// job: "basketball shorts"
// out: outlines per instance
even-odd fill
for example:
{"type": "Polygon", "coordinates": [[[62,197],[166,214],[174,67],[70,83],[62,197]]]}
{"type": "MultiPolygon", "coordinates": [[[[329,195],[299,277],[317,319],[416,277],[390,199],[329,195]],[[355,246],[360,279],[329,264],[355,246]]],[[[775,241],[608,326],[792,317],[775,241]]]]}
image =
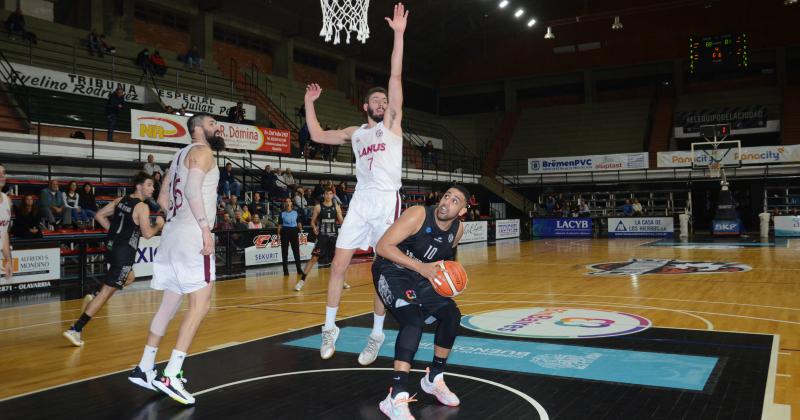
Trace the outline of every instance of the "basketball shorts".
{"type": "Polygon", "coordinates": [[[132,270],[135,261],[137,250],[126,243],[115,246],[109,242],[110,249],[105,254],[105,260],[108,265],[108,269],[103,279],[103,283],[109,286],[119,289],[123,289],[127,280],[129,274],[132,270]]]}
{"type": "Polygon", "coordinates": [[[349,204],[346,216],[340,229],[336,243],[336,248],[349,249],[360,249],[365,250],[370,247],[374,249],[378,241],[400,215],[401,209],[401,201],[399,192],[390,192],[370,190],[366,191],[356,191],[349,204]]]}
{"type": "Polygon", "coordinates": [[[188,294],[196,291],[208,285],[215,280],[215,255],[202,255],[201,251],[203,246],[202,233],[198,225],[180,225],[173,222],[166,225],[163,230],[160,244],[153,263],[153,276],[151,282],[151,288],[158,290],[168,290],[180,294],[188,294]]]}
{"type": "Polygon", "coordinates": [[[315,246],[312,252],[312,256],[317,256],[319,264],[327,264],[331,263],[335,253],[336,241],[336,237],[324,236],[318,236],[316,241],[315,246]]]}
{"type": "Polygon", "coordinates": [[[427,318],[425,322],[429,324],[434,321],[431,316],[445,306],[457,304],[453,299],[439,295],[428,280],[414,271],[398,267],[391,263],[378,261],[372,265],[373,282],[377,293],[388,310],[392,312],[404,306],[411,305],[419,305],[427,318]]]}

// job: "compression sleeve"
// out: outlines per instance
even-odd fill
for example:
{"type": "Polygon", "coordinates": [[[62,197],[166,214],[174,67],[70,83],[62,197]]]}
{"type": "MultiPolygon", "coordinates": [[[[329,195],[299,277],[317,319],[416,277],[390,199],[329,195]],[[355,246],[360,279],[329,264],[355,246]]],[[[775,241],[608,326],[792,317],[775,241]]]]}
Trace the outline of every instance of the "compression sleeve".
{"type": "Polygon", "coordinates": [[[206,174],[205,172],[197,168],[191,168],[188,172],[188,176],[186,188],[186,196],[188,200],[191,211],[201,229],[204,228],[210,227],[205,210],[202,193],[202,188],[203,180],[206,174]]]}

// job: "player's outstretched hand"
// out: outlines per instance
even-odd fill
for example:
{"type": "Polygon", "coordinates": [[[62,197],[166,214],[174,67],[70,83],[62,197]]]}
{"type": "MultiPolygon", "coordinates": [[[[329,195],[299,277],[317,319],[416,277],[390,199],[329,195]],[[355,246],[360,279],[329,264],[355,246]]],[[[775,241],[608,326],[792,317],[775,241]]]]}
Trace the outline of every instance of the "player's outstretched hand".
{"type": "Polygon", "coordinates": [[[201,253],[203,255],[212,255],[214,251],[214,239],[210,229],[204,228],[202,231],[203,243],[203,247],[201,253]]]}
{"type": "Polygon", "coordinates": [[[423,264],[420,271],[418,271],[421,275],[430,281],[434,280],[437,276],[438,273],[441,269],[441,265],[444,261],[436,261],[438,262],[427,263],[423,264]]]}
{"type": "Polygon", "coordinates": [[[320,96],[322,92],[322,88],[316,83],[312,83],[307,85],[306,89],[305,100],[308,101],[316,101],[320,96]]]}
{"type": "Polygon", "coordinates": [[[407,23],[407,19],[409,12],[402,3],[397,3],[394,7],[394,13],[393,18],[386,17],[385,19],[388,23],[391,29],[392,29],[396,32],[400,32],[401,33],[405,31],[407,23]]]}

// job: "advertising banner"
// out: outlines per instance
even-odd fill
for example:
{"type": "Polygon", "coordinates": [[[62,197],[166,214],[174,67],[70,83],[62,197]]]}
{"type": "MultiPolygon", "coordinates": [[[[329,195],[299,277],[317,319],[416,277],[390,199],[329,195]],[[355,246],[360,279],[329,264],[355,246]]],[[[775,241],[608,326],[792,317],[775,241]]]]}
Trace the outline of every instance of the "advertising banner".
{"type": "Polygon", "coordinates": [[[485,221],[472,221],[468,222],[462,222],[464,225],[464,231],[461,239],[459,243],[461,244],[464,243],[487,241],[488,239],[488,223],[485,221]]]}
{"type": "Polygon", "coordinates": [[[593,222],[591,218],[543,218],[539,219],[533,219],[533,237],[592,237],[593,233],[593,222]]]}
{"type": "Polygon", "coordinates": [[[56,280],[60,278],[61,264],[60,248],[45,248],[40,249],[12,250],[12,261],[7,261],[0,256],[1,262],[0,267],[4,268],[6,264],[12,264],[12,277],[10,280],[5,277],[4,269],[0,269],[0,292],[47,287],[51,285],[50,280],[56,280]]]}
{"type": "MultiPolygon", "coordinates": [[[[203,112],[218,116],[227,116],[229,109],[236,106],[236,102],[179,92],[169,90],[157,89],[152,89],[163,104],[171,106],[176,110],[185,107],[188,112],[193,113],[203,112]]],[[[256,106],[248,104],[243,104],[245,120],[255,120],[256,112],[256,106]]]]}
{"type": "Polygon", "coordinates": [[[731,124],[731,134],[736,135],[779,131],[780,127],[778,120],[768,121],[767,116],[768,112],[765,106],[756,105],[750,106],[727,107],[712,109],[693,110],[681,113],[679,117],[681,126],[675,127],[675,138],[700,137],[700,127],[704,125],[731,124]]]}
{"type": "Polygon", "coordinates": [[[515,238],[520,236],[520,219],[507,219],[505,220],[497,220],[495,224],[495,239],[515,238]]]}
{"type": "Polygon", "coordinates": [[[649,165],[648,154],[645,152],[641,153],[632,153],[601,155],[571,156],[544,158],[528,158],[528,174],[535,174],[573,172],[604,171],[629,170],[636,169],[647,169],[649,165]]]}
{"type": "Polygon", "coordinates": [[[608,235],[610,238],[621,237],[649,237],[672,236],[674,232],[674,220],[670,217],[627,217],[623,218],[608,218],[608,235]]]}
{"type": "MultiPolygon", "coordinates": [[[[280,238],[277,234],[265,234],[256,236],[253,240],[253,245],[245,249],[245,266],[249,266],[271,264],[278,264],[282,262],[280,238]]],[[[315,244],[312,242],[308,242],[308,233],[298,233],[300,248],[300,255],[301,261],[309,260],[315,244]]],[[[290,249],[288,256],[288,261],[293,263],[294,257],[290,249]]]]}
{"type": "Polygon", "coordinates": [[[774,216],[774,224],[775,236],[788,237],[800,237],[800,216],[774,216]]]}
{"type": "Polygon", "coordinates": [[[142,104],[146,103],[146,91],[145,87],[122,82],[114,81],[93,77],[35,67],[16,63],[10,63],[17,75],[15,83],[20,85],[24,83],[28,87],[97,98],[106,100],[117,87],[122,87],[125,93],[125,101],[142,104]]]}
{"type": "Polygon", "coordinates": [[[142,237],[139,239],[137,255],[134,261],[133,269],[135,277],[141,277],[152,276],[153,272],[153,261],[157,252],[160,242],[160,236],[155,236],[149,239],[146,239],[142,237]]]}
{"type": "MultiPolygon", "coordinates": [[[[169,114],[135,110],[131,110],[131,138],[138,140],[183,144],[190,144],[191,138],[186,127],[188,117],[169,114]]],[[[223,136],[228,149],[250,150],[286,154],[291,152],[290,131],[248,125],[219,122],[223,130],[223,136]]]]}
{"type": "Polygon", "coordinates": [[[714,219],[712,225],[712,235],[717,236],[733,236],[741,234],[741,224],[739,220],[718,220],[714,219]]]}
{"type": "MultiPolygon", "coordinates": [[[[788,145],[786,146],[741,147],[741,155],[735,151],[731,151],[733,160],[737,161],[741,158],[742,164],[766,164],[783,163],[800,162],[800,145],[788,145]]],[[[671,152],[658,152],[657,157],[657,168],[692,167],[692,156],[690,151],[673,151],[671,152]]],[[[705,159],[706,155],[703,151],[695,150],[696,159],[705,159]]]]}

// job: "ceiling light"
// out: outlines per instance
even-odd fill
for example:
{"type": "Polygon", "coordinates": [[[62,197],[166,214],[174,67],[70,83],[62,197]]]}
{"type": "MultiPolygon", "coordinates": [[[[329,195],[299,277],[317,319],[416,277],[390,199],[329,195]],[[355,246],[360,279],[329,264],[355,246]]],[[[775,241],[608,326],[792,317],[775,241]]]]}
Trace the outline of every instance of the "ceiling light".
{"type": "Polygon", "coordinates": [[[530,27],[534,26],[536,22],[536,19],[532,19],[534,18],[530,19],[527,23],[527,26],[530,27]]]}
{"type": "Polygon", "coordinates": [[[787,6],[793,5],[798,3],[798,0],[784,0],[784,5],[787,6]]]}
{"type": "Polygon", "coordinates": [[[620,18],[619,16],[615,16],[614,19],[614,23],[613,23],[611,28],[614,30],[620,30],[623,28],[623,24],[621,23],[620,18]]]}
{"type": "Polygon", "coordinates": [[[499,4],[499,8],[505,8],[509,3],[509,1],[507,0],[502,0],[499,4]]]}
{"type": "Polygon", "coordinates": [[[516,9],[518,10],[514,13],[514,17],[518,18],[522,16],[524,13],[524,11],[521,7],[520,9],[516,9]]]}
{"type": "Polygon", "coordinates": [[[555,39],[555,35],[553,33],[551,27],[547,27],[547,31],[544,37],[546,39],[555,39]]]}

